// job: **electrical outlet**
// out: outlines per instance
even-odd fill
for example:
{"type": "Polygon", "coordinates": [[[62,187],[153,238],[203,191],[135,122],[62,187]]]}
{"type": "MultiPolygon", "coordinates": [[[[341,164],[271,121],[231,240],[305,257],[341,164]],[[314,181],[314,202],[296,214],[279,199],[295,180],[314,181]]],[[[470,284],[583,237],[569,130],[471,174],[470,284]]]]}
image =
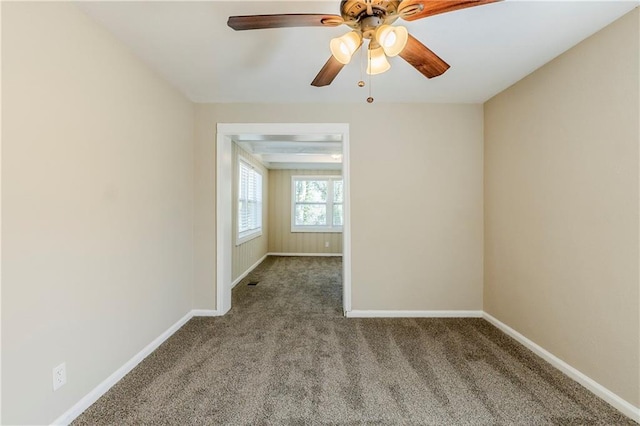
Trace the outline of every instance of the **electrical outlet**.
{"type": "Polygon", "coordinates": [[[325,242],[325,248],[329,248],[329,242],[327,242],[329,241],[325,242]]]}
{"type": "Polygon", "coordinates": [[[61,387],[66,384],[67,380],[66,373],[66,363],[63,363],[53,368],[53,390],[55,391],[61,387]]]}

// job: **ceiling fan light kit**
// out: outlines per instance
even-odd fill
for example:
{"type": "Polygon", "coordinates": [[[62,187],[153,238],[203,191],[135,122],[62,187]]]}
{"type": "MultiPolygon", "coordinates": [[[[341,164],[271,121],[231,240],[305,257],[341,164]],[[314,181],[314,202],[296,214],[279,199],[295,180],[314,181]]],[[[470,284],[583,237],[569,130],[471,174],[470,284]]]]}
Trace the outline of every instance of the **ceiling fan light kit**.
{"type": "Polygon", "coordinates": [[[330,49],[333,56],[337,60],[342,64],[347,65],[350,61],[352,56],[362,43],[362,36],[356,31],[352,31],[340,37],[332,39],[330,43],[330,49]]]}
{"type": "MultiPolygon", "coordinates": [[[[235,30],[247,30],[273,28],[317,26],[333,27],[343,24],[348,26],[353,30],[330,41],[331,55],[311,84],[317,87],[327,86],[332,82],[345,65],[349,64],[353,55],[362,45],[364,39],[369,40],[367,59],[367,73],[374,76],[391,69],[387,57],[399,56],[428,78],[432,78],[442,75],[450,66],[418,40],[410,35],[404,26],[391,26],[399,18],[410,21],[466,8],[497,2],[503,0],[341,0],[340,5],[341,16],[321,14],[290,14],[230,16],[227,25],[235,30]]],[[[373,98],[369,95],[368,102],[373,102],[373,98]]]]}
{"type": "Polygon", "coordinates": [[[376,31],[376,38],[377,40],[384,50],[384,52],[387,56],[392,57],[399,55],[401,51],[405,48],[408,41],[408,32],[406,28],[402,26],[397,26],[393,27],[389,25],[381,25],[376,31]]]}
{"type": "Polygon", "coordinates": [[[382,47],[372,48],[370,47],[368,50],[368,55],[367,68],[366,72],[370,75],[375,75],[383,73],[389,70],[392,67],[388,61],[384,51],[382,47]]]}

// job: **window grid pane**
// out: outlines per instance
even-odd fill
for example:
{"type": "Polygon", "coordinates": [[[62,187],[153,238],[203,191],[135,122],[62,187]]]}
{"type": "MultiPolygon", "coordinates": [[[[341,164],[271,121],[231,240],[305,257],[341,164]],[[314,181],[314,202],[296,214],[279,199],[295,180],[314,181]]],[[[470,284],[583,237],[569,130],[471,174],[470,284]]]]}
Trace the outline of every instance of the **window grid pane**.
{"type": "Polygon", "coordinates": [[[297,180],[295,187],[296,188],[295,197],[296,202],[326,202],[328,191],[328,182],[319,180],[297,180]]]}
{"type": "Polygon", "coordinates": [[[340,231],[343,224],[343,214],[344,186],[342,178],[334,176],[315,176],[311,177],[305,176],[293,176],[292,181],[292,232],[323,232],[323,228],[328,232],[340,231]]]}
{"type": "Polygon", "coordinates": [[[327,226],[327,206],[324,204],[303,204],[301,205],[296,205],[295,216],[295,224],[298,226],[327,226]]]}
{"type": "Polygon", "coordinates": [[[341,180],[337,180],[333,182],[333,189],[334,187],[333,195],[333,199],[334,203],[343,203],[343,181],[341,180]]]}
{"type": "Polygon", "coordinates": [[[333,207],[333,225],[336,226],[343,226],[343,205],[341,204],[334,204],[333,207]]]}

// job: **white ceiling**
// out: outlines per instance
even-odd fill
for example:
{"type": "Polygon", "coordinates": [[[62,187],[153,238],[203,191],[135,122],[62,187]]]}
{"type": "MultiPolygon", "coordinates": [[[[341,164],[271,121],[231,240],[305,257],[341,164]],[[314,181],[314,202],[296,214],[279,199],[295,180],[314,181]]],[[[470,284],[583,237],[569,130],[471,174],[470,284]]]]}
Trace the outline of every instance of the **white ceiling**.
{"type": "MultiPolygon", "coordinates": [[[[339,1],[237,1],[181,1],[115,1],[79,2],[78,6],[131,48],[133,52],[193,101],[217,103],[240,102],[274,103],[291,102],[365,102],[369,89],[356,87],[361,78],[359,56],[345,67],[330,86],[319,88],[309,85],[329,56],[329,40],[348,31],[348,27],[326,28],[289,28],[235,32],[226,26],[229,15],[285,13],[316,13],[339,14],[339,1]]],[[[637,6],[640,1],[586,1],[505,0],[501,2],[435,16],[412,22],[398,20],[396,24],[405,25],[411,33],[452,66],[440,77],[428,80],[400,58],[391,58],[392,70],[374,77],[371,85],[376,102],[482,103],[637,6]]],[[[341,142],[338,135],[319,135],[304,139],[291,135],[272,137],[246,134],[233,137],[237,144],[255,156],[270,169],[286,168],[341,169],[341,142]]]]}
{"type": "MultiPolygon", "coordinates": [[[[355,83],[362,78],[357,58],[345,67],[330,86],[318,88],[309,85],[328,58],[330,39],[348,31],[348,27],[290,28],[235,32],[226,26],[229,15],[284,13],[320,13],[339,14],[339,1],[235,1],[194,2],[175,1],[153,2],[79,2],[78,6],[114,34],[155,70],[195,102],[248,102],[269,103],[292,102],[362,102],[369,94],[355,83]]],[[[373,78],[372,87],[376,102],[413,102],[476,103],[483,102],[637,6],[640,1],[532,1],[506,0],[501,2],[434,16],[413,22],[397,21],[452,66],[443,76],[428,80],[400,58],[391,58],[392,70],[373,78]]]]}
{"type": "Polygon", "coordinates": [[[241,148],[250,153],[269,169],[303,169],[342,170],[342,134],[292,135],[265,135],[242,134],[231,137],[241,148]]]}

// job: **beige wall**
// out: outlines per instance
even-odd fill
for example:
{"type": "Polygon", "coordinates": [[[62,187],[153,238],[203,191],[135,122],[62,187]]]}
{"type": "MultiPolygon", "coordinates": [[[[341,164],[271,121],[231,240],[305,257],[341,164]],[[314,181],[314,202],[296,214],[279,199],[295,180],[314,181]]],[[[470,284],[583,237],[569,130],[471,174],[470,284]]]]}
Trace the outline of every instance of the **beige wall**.
{"type": "Polygon", "coordinates": [[[341,170],[269,170],[269,192],[270,196],[269,209],[269,252],[274,253],[342,253],[342,233],[302,232],[291,232],[291,198],[292,176],[313,175],[341,175],[341,170]],[[328,241],[329,247],[324,246],[328,241]]]}
{"type": "Polygon", "coordinates": [[[237,279],[266,254],[268,249],[269,233],[269,214],[268,210],[270,197],[269,196],[269,171],[256,159],[248,152],[244,150],[234,143],[232,143],[232,174],[233,178],[232,195],[234,201],[232,204],[232,230],[233,234],[232,239],[233,243],[232,260],[232,280],[237,279]],[[236,246],[237,223],[238,211],[238,178],[239,174],[238,165],[238,157],[241,156],[262,173],[263,212],[262,213],[262,235],[236,246]]]}
{"type": "MultiPolygon", "coordinates": [[[[209,242],[215,240],[215,194],[213,190],[215,171],[215,123],[276,122],[345,122],[350,124],[353,309],[428,310],[482,310],[483,244],[483,113],[481,105],[362,104],[206,104],[197,106],[196,179],[196,259],[215,259],[215,248],[209,242]],[[384,126],[376,117],[391,117],[384,126]]],[[[196,293],[213,302],[215,275],[213,270],[196,265],[196,293]]]]}
{"type": "Polygon", "coordinates": [[[640,406],[639,215],[639,51],[639,10],[635,10],[486,103],[485,108],[485,274],[484,305],[487,312],[636,406],[640,406]]]}
{"type": "Polygon", "coordinates": [[[193,255],[193,105],[149,70],[125,48],[70,3],[48,3],[2,2],[2,420],[2,424],[49,424],[192,309],[193,255]],[[52,392],[52,367],[66,361],[68,383],[58,391],[52,392]]]}
{"type": "Polygon", "coordinates": [[[488,312],[634,404],[640,406],[639,253],[639,156],[638,9],[487,103],[484,162],[487,171],[483,189],[483,108],[479,105],[375,104],[281,105],[241,104],[193,105],[144,66],[130,52],[69,3],[2,3],[2,424],[47,424],[54,420],[192,308],[215,309],[215,127],[217,122],[347,122],[351,129],[352,280],[354,309],[438,310],[483,309],[483,252],[486,256],[484,306],[488,312]],[[51,389],[51,368],[66,361],[69,383],[54,394],[51,389]],[[377,117],[388,117],[391,124],[381,126],[377,117]],[[487,195],[483,220],[483,190],[487,195]]]}

